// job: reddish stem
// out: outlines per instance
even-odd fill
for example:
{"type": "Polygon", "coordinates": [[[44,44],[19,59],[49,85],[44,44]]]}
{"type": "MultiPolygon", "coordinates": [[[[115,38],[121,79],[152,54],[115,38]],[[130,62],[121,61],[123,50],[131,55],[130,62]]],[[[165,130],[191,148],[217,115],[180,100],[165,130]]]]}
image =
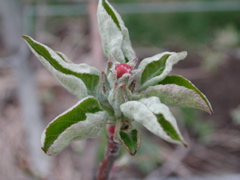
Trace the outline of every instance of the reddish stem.
{"type": "Polygon", "coordinates": [[[108,141],[107,148],[106,148],[104,160],[102,162],[100,166],[97,178],[97,180],[108,180],[109,175],[115,160],[117,159],[119,152],[120,144],[117,143],[113,141],[113,133],[109,132],[107,137],[108,141]]]}

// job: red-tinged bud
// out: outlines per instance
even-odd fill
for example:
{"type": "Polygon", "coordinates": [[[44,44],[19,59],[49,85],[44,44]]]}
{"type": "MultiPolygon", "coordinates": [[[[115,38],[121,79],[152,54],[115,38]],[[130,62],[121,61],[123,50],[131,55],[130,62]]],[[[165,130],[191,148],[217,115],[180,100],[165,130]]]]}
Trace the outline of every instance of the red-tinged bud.
{"type": "Polygon", "coordinates": [[[109,125],[107,128],[107,133],[109,138],[112,140],[114,139],[115,127],[114,125],[109,125]]]}
{"type": "Polygon", "coordinates": [[[108,134],[111,135],[113,135],[115,132],[115,125],[109,125],[107,129],[108,130],[108,134]]]}
{"type": "Polygon", "coordinates": [[[114,69],[117,71],[117,78],[121,78],[124,74],[128,73],[132,73],[131,72],[132,67],[130,65],[126,64],[121,64],[117,65],[118,66],[114,69]]]}

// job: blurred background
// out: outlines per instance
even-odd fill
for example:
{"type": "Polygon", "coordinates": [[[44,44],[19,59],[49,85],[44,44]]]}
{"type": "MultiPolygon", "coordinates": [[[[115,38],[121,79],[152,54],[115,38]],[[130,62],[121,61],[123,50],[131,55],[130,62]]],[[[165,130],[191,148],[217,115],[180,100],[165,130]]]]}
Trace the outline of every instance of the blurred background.
{"type": "MultiPolygon", "coordinates": [[[[240,0],[112,0],[110,1],[120,14],[129,30],[133,46],[139,59],[151,56],[164,51],[188,51],[188,57],[175,66],[172,73],[181,75],[189,79],[207,96],[213,107],[214,112],[212,116],[204,112],[192,109],[170,107],[177,120],[184,137],[189,145],[188,149],[170,144],[164,141],[142,128],[142,142],[140,150],[134,157],[130,157],[123,148],[113,168],[111,175],[111,180],[156,180],[168,178],[173,179],[224,179],[228,180],[239,179],[240,167],[240,73],[240,0]]],[[[26,34],[58,51],[62,52],[76,63],[87,63],[102,70],[107,59],[103,56],[96,23],[96,0],[0,0],[0,180],[29,180],[33,179],[60,180],[89,180],[94,179],[99,163],[103,157],[106,143],[105,134],[95,140],[88,140],[73,143],[61,153],[54,157],[47,157],[40,148],[40,134],[47,124],[58,115],[76,103],[77,99],[67,92],[51,75],[30,52],[26,45],[21,38],[21,35],[26,34]]]]}

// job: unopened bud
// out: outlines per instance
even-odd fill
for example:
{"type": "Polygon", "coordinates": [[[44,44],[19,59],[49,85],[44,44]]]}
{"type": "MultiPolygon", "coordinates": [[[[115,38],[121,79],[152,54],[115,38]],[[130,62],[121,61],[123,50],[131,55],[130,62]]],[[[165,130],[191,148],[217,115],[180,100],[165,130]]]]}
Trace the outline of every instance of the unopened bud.
{"type": "Polygon", "coordinates": [[[117,71],[117,77],[118,79],[122,77],[123,75],[127,73],[131,73],[131,71],[132,67],[130,65],[126,64],[121,64],[117,65],[118,66],[114,69],[117,71]]]}
{"type": "Polygon", "coordinates": [[[108,134],[114,134],[115,130],[115,125],[109,125],[108,128],[108,134]]]}
{"type": "Polygon", "coordinates": [[[107,128],[108,137],[112,140],[113,140],[115,131],[115,125],[109,125],[107,128]]]}

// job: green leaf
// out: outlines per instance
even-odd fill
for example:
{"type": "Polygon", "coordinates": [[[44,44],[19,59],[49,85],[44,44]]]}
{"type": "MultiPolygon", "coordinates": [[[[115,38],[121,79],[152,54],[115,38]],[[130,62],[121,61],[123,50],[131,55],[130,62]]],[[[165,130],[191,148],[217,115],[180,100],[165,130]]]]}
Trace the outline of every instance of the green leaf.
{"type": "Polygon", "coordinates": [[[159,123],[167,134],[169,136],[173,139],[177,141],[182,142],[182,140],[180,136],[179,136],[177,132],[174,128],[169,121],[166,120],[163,114],[159,113],[160,114],[155,114],[159,123]]]}
{"type": "Polygon", "coordinates": [[[148,64],[145,68],[142,73],[141,80],[141,84],[143,84],[148,80],[152,78],[161,74],[165,68],[166,66],[166,61],[170,55],[171,54],[164,54],[158,61],[154,61],[148,64]]]}
{"type": "Polygon", "coordinates": [[[149,86],[155,85],[165,78],[170,72],[172,70],[172,66],[178,62],[179,61],[185,58],[187,54],[186,52],[175,53],[173,52],[164,52],[148,58],[142,60],[138,68],[143,70],[141,74],[139,76],[139,80],[141,85],[138,90],[142,90],[148,87],[149,86]]]}
{"type": "Polygon", "coordinates": [[[146,90],[146,94],[148,97],[152,96],[156,96],[160,98],[163,103],[166,104],[175,106],[188,107],[200,109],[209,112],[211,115],[213,111],[211,105],[205,95],[198,90],[190,81],[186,79],[181,76],[174,75],[172,76],[167,76],[164,80],[160,82],[160,85],[158,85],[150,87],[146,90]]]}
{"type": "Polygon", "coordinates": [[[134,155],[136,154],[140,146],[140,135],[138,130],[134,129],[129,132],[124,131],[120,131],[120,137],[122,142],[126,148],[128,150],[129,154],[134,155]]]}
{"type": "Polygon", "coordinates": [[[186,146],[186,144],[183,139],[177,125],[176,121],[174,117],[171,113],[168,107],[160,102],[159,98],[155,97],[149,97],[151,98],[146,98],[142,99],[139,101],[129,101],[125,103],[120,106],[121,110],[122,111],[124,116],[130,119],[138,122],[144,126],[150,131],[156,135],[167,141],[178,144],[182,144],[182,145],[186,146]]]}
{"type": "Polygon", "coordinates": [[[108,14],[112,19],[119,29],[120,31],[121,29],[120,23],[116,15],[116,11],[114,12],[113,8],[109,3],[107,0],[102,0],[102,5],[108,14]]]}
{"type": "Polygon", "coordinates": [[[69,144],[74,140],[79,140],[87,138],[93,138],[99,135],[101,131],[106,124],[106,117],[105,113],[101,108],[99,102],[93,97],[89,96],[81,100],[75,105],[57,117],[47,126],[42,135],[41,142],[42,140],[42,149],[49,155],[55,155],[61,151],[69,144]]]}
{"type": "Polygon", "coordinates": [[[130,40],[128,31],[124,24],[124,23],[120,16],[107,0],[99,0],[98,8],[97,13],[99,29],[103,47],[103,50],[105,54],[108,58],[112,57],[117,61],[121,63],[125,63],[135,58],[136,57],[135,53],[132,48],[130,40]]]}
{"type": "Polygon", "coordinates": [[[27,36],[23,36],[23,38],[26,42],[32,51],[41,62],[60,82],[68,91],[75,95],[80,99],[87,96],[88,93],[94,95],[96,90],[96,87],[99,82],[100,77],[100,73],[97,69],[86,64],[74,64],[66,62],[66,58],[58,53],[57,53],[48,47],[38,42],[27,36]]]}
{"type": "Polygon", "coordinates": [[[68,63],[73,63],[64,53],[57,51],[56,52],[62,59],[63,60],[68,63]]]}

